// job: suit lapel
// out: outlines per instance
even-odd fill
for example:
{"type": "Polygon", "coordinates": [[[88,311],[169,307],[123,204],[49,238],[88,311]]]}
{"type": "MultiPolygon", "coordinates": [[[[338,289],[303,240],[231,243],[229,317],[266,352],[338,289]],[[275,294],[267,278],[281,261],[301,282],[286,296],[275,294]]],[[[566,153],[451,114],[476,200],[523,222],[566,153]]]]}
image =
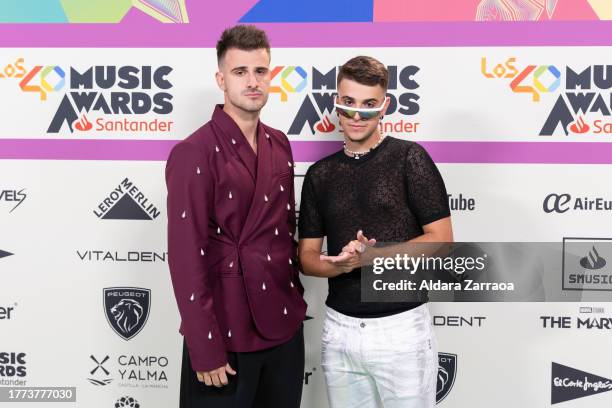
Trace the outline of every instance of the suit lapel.
{"type": "Polygon", "coordinates": [[[272,174],[272,159],[271,161],[272,151],[271,140],[266,136],[266,132],[261,122],[259,122],[257,136],[257,143],[258,145],[256,179],[255,190],[242,233],[240,239],[242,240],[249,235],[252,230],[257,224],[258,220],[265,215],[265,210],[267,206],[272,205],[272,192],[268,191],[270,187],[270,181],[272,174]]]}
{"type": "Polygon", "coordinates": [[[241,130],[231,117],[223,111],[222,105],[217,105],[213,114],[213,123],[218,126],[223,134],[223,137],[227,143],[231,145],[231,148],[248,171],[253,181],[255,183],[257,167],[257,156],[253,151],[241,130]]]}

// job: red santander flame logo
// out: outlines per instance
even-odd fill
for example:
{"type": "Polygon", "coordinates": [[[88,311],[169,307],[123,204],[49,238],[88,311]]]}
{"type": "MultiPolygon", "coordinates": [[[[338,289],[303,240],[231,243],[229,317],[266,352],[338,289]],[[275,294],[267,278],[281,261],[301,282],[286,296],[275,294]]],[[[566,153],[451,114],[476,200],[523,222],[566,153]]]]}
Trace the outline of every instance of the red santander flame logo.
{"type": "Polygon", "coordinates": [[[589,132],[590,126],[586,124],[581,115],[575,122],[570,125],[570,130],[574,133],[582,134],[587,132],[588,130],[589,132]]]}
{"type": "Polygon", "coordinates": [[[315,126],[316,130],[323,133],[328,133],[333,131],[336,127],[331,121],[327,115],[324,115],[322,120],[318,122],[315,126]]]}
{"type": "Polygon", "coordinates": [[[79,120],[78,118],[77,120],[73,122],[73,127],[80,131],[88,131],[92,129],[93,127],[92,123],[88,121],[88,120],[84,113],[79,120]]]}

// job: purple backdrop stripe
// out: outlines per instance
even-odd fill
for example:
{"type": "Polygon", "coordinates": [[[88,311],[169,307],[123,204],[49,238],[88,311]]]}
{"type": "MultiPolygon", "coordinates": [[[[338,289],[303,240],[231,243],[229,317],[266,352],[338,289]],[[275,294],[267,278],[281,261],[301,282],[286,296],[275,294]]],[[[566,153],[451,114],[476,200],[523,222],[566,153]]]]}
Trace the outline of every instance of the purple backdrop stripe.
{"type": "MultiPolygon", "coordinates": [[[[612,164],[612,143],[580,142],[474,142],[424,141],[419,143],[426,148],[437,163],[482,163],[539,164],[612,164]]],[[[41,160],[119,160],[142,161],[165,161],[170,150],[178,141],[174,140],[93,140],[34,139],[0,139],[0,159],[41,160]]],[[[297,162],[313,162],[342,148],[342,143],[338,141],[291,141],[294,157],[297,162]]]]}

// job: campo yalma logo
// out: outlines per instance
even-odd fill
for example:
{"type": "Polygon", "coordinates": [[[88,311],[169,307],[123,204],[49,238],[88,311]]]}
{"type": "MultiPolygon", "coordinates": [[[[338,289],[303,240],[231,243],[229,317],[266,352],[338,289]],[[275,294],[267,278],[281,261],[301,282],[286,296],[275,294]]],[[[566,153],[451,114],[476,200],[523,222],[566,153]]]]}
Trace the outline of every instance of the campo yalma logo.
{"type": "MultiPolygon", "coordinates": [[[[102,375],[106,377],[110,375],[110,373],[104,366],[105,362],[106,364],[110,358],[107,354],[102,360],[98,361],[94,355],[90,355],[90,359],[95,363],[95,367],[90,371],[90,375],[94,376],[98,375],[98,376],[102,375]]],[[[105,378],[101,379],[93,378],[86,378],[90,383],[97,386],[104,386],[109,384],[114,380],[111,378],[105,378]]]]}

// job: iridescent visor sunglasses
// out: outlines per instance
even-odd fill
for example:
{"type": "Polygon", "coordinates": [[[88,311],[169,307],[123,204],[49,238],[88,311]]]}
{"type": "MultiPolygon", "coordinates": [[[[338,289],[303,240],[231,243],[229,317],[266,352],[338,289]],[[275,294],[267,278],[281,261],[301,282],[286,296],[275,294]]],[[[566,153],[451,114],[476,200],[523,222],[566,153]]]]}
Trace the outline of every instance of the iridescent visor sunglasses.
{"type": "Polygon", "coordinates": [[[358,112],[361,120],[369,120],[378,117],[383,109],[387,98],[385,98],[380,106],[375,108],[358,108],[342,105],[336,102],[334,104],[337,112],[345,117],[353,119],[358,112]]]}

